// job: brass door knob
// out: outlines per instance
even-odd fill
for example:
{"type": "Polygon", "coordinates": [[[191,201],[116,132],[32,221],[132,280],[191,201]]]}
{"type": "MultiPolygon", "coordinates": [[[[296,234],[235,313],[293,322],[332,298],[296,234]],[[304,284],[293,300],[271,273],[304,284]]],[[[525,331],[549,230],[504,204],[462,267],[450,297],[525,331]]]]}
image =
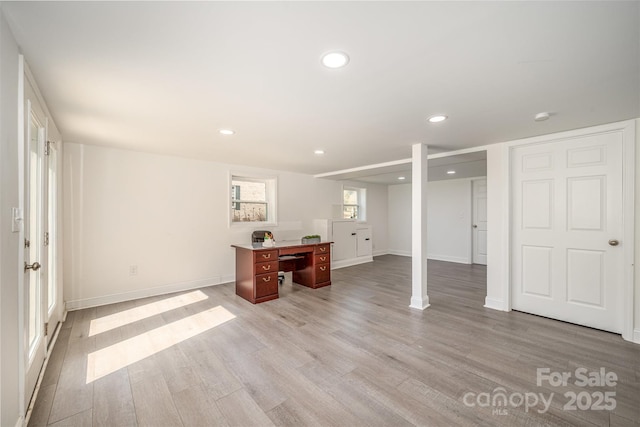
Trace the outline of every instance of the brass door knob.
{"type": "Polygon", "coordinates": [[[608,244],[611,246],[615,246],[619,245],[619,241],[614,239],[612,239],[608,241],[608,244]]]}
{"type": "Polygon", "coordinates": [[[36,271],[40,269],[41,268],[41,264],[37,262],[34,262],[34,263],[30,265],[25,262],[24,267],[25,272],[30,269],[34,271],[36,271]]]}

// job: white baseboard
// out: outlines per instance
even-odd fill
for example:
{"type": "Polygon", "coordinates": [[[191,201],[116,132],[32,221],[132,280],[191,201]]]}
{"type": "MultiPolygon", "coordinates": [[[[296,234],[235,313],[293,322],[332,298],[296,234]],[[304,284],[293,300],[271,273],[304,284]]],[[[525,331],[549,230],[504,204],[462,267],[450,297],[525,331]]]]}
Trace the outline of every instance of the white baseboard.
{"type": "Polygon", "coordinates": [[[504,303],[502,299],[501,299],[486,297],[485,300],[485,304],[483,307],[501,311],[506,311],[504,308],[504,303]]]}
{"type": "Polygon", "coordinates": [[[387,251],[388,254],[393,255],[401,256],[410,257],[412,256],[411,251],[395,250],[392,249],[387,251]]]}
{"type": "MultiPolygon", "coordinates": [[[[428,254],[426,259],[433,260],[450,262],[466,264],[471,264],[471,262],[468,258],[460,257],[455,257],[444,255],[428,254]]],[[[387,254],[400,256],[411,257],[412,255],[411,251],[399,250],[391,249],[387,251],[387,254]]]]}
{"type": "Polygon", "coordinates": [[[427,295],[423,300],[419,297],[413,297],[412,295],[410,305],[409,307],[415,309],[423,310],[429,307],[430,305],[429,301],[429,297],[427,295]]]}
{"type": "Polygon", "coordinates": [[[232,275],[228,276],[221,276],[207,279],[164,285],[156,287],[143,289],[127,292],[102,296],[68,301],[65,302],[65,311],[71,311],[121,302],[132,300],[194,289],[231,282],[235,281],[235,276],[232,275]]]}
{"type": "Polygon", "coordinates": [[[633,342],[635,343],[640,344],[640,329],[634,329],[633,334],[633,342]]]}
{"type": "Polygon", "coordinates": [[[380,256],[389,254],[389,252],[385,250],[384,251],[380,251],[380,250],[378,251],[374,251],[373,254],[374,258],[376,256],[380,256]]]}
{"type": "Polygon", "coordinates": [[[471,264],[471,260],[469,258],[463,257],[457,257],[445,255],[431,254],[427,254],[427,259],[441,261],[451,262],[465,264],[471,264]]]}
{"type": "Polygon", "coordinates": [[[362,257],[351,259],[336,261],[332,261],[331,269],[333,270],[346,267],[357,265],[374,261],[372,256],[368,256],[366,257],[362,257]]]}

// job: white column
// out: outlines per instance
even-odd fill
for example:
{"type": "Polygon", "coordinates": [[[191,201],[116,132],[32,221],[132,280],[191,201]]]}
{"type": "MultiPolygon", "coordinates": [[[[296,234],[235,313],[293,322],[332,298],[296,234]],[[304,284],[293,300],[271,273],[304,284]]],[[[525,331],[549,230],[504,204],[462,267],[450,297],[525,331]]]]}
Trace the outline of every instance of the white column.
{"type": "Polygon", "coordinates": [[[506,144],[493,144],[487,148],[487,226],[488,230],[487,237],[487,293],[484,307],[497,310],[510,311],[509,266],[510,243],[509,236],[509,150],[506,144]]]}
{"type": "Polygon", "coordinates": [[[429,301],[427,293],[427,189],[428,181],[427,146],[424,144],[414,144],[412,147],[412,294],[410,308],[423,310],[429,306],[429,301]]]}

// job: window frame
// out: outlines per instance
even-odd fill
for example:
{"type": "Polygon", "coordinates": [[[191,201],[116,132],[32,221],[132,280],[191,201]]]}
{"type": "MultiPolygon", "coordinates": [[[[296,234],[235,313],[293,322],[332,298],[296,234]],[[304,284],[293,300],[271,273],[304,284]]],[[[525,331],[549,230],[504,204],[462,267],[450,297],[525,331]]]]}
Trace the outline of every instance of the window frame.
{"type": "Polygon", "coordinates": [[[239,227],[254,228],[264,226],[277,226],[277,192],[278,188],[277,181],[277,176],[250,174],[239,172],[230,172],[227,190],[227,203],[228,221],[229,227],[239,227]],[[234,181],[265,183],[265,201],[243,201],[247,203],[254,203],[258,204],[263,203],[266,205],[267,219],[264,221],[234,221],[233,211],[235,203],[243,203],[242,199],[238,200],[234,198],[234,181]]]}
{"type": "Polygon", "coordinates": [[[358,187],[350,185],[343,185],[341,194],[342,214],[343,219],[349,219],[354,220],[358,222],[366,222],[366,188],[362,187],[358,187]],[[345,204],[344,201],[345,191],[357,191],[357,204],[345,204]],[[357,214],[356,218],[344,218],[345,208],[345,207],[349,206],[355,206],[356,208],[357,214]]]}

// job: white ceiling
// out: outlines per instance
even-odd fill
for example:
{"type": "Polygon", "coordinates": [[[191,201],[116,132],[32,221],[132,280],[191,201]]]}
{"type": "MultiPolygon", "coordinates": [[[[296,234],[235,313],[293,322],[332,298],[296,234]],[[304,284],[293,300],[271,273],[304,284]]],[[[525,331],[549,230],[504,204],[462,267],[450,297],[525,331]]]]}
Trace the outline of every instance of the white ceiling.
{"type": "Polygon", "coordinates": [[[430,152],[441,152],[640,117],[640,2],[156,2],[140,2],[2,2],[2,6],[65,141],[95,144],[315,174],[407,158],[414,143],[429,143],[430,152]],[[320,65],[321,54],[337,48],[350,54],[349,66],[335,71],[320,65]],[[425,119],[436,112],[450,116],[444,123],[430,124],[425,119]],[[533,116],[542,110],[554,113],[547,122],[533,122],[533,116]],[[219,128],[233,128],[237,134],[227,138],[216,133],[219,128]],[[325,156],[314,156],[313,149],[324,148],[325,156]]]}

